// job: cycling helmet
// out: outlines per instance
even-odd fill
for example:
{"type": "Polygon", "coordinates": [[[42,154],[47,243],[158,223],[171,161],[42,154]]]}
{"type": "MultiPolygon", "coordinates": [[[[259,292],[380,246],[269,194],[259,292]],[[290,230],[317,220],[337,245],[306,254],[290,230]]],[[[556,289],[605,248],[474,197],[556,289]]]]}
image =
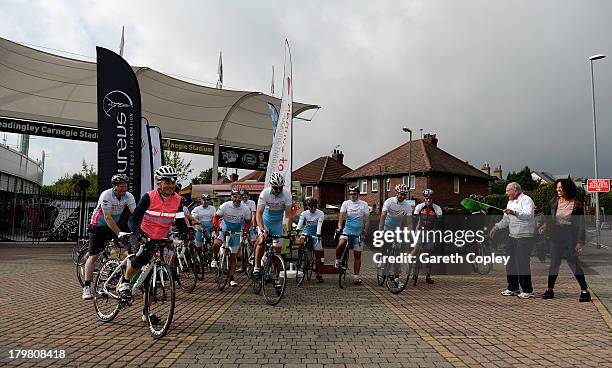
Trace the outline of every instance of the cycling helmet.
{"type": "Polygon", "coordinates": [[[269,179],[269,185],[277,187],[284,186],[285,182],[285,179],[282,173],[277,172],[273,172],[275,173],[272,173],[269,179]]]}
{"type": "Polygon", "coordinates": [[[116,174],[112,176],[111,181],[112,185],[116,185],[122,183],[128,183],[129,181],[128,176],[125,174],[116,174]]]}
{"type": "Polygon", "coordinates": [[[244,189],[241,189],[240,192],[241,195],[249,195],[249,194],[248,190],[244,189]]]}
{"type": "Polygon", "coordinates": [[[349,185],[348,190],[349,194],[350,193],[352,192],[359,193],[358,187],[355,185],[349,185]]]}
{"type": "Polygon", "coordinates": [[[403,194],[407,194],[409,191],[408,186],[405,184],[399,184],[395,186],[395,189],[398,194],[402,193],[403,194]]]}
{"type": "Polygon", "coordinates": [[[174,167],[166,165],[162,166],[155,171],[155,179],[156,181],[160,181],[164,179],[170,180],[176,182],[177,180],[178,175],[174,167]]]}
{"type": "Polygon", "coordinates": [[[425,198],[432,197],[434,196],[434,191],[431,189],[425,189],[422,193],[425,198]]]}
{"type": "Polygon", "coordinates": [[[209,194],[202,194],[201,196],[201,200],[202,199],[210,200],[210,198],[209,194]]]}
{"type": "Polygon", "coordinates": [[[318,203],[317,199],[313,197],[308,197],[305,202],[306,202],[307,207],[317,207],[318,203]]]}
{"type": "Polygon", "coordinates": [[[240,195],[241,194],[239,189],[237,188],[232,188],[231,191],[231,195],[235,195],[234,194],[240,195]]]}

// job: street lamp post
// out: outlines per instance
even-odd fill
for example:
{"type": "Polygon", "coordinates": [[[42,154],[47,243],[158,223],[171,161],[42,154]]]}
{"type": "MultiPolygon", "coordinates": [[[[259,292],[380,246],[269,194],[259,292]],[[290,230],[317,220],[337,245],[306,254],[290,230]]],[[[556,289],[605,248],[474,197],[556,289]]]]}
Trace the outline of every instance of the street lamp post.
{"type": "MultiPolygon", "coordinates": [[[[594,82],[593,61],[605,58],[606,56],[602,54],[598,54],[590,57],[589,56],[591,77],[592,101],[592,115],[593,123],[594,145],[594,155],[595,175],[595,179],[598,179],[598,167],[597,144],[596,115],[595,102],[594,82]]],[[[596,215],[595,219],[596,229],[596,243],[598,249],[600,246],[600,220],[599,211],[600,213],[599,204],[599,193],[595,191],[595,207],[596,215]]]]}
{"type": "Polygon", "coordinates": [[[412,130],[406,127],[403,127],[402,130],[409,133],[409,141],[410,139],[409,148],[409,163],[408,182],[408,186],[409,190],[408,194],[408,199],[412,199],[411,196],[411,185],[412,157],[412,130]]]}

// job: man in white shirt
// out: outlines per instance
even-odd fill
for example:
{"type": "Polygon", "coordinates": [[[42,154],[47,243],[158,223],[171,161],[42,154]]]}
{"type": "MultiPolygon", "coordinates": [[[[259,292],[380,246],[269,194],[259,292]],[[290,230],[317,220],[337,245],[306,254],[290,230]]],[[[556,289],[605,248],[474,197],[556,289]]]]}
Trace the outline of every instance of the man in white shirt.
{"type": "Polygon", "coordinates": [[[507,185],[506,190],[506,195],[509,200],[502,219],[494,225],[489,234],[491,238],[495,236],[496,231],[503,228],[509,228],[509,236],[506,253],[510,258],[506,266],[508,286],[506,290],[502,291],[502,295],[507,296],[517,296],[522,299],[528,299],[533,298],[533,291],[531,279],[530,260],[533,244],[535,229],[534,204],[533,200],[528,196],[522,193],[522,188],[518,183],[512,182],[507,185]],[[522,292],[519,293],[519,285],[522,292]]]}

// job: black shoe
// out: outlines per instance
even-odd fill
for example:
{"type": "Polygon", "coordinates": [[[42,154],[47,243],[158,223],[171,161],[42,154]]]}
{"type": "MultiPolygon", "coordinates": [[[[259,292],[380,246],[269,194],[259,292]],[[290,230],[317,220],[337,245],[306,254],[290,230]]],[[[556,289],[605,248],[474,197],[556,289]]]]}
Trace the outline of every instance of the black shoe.
{"type": "Polygon", "coordinates": [[[429,284],[434,284],[434,281],[429,274],[428,276],[427,274],[426,279],[426,283],[429,284]]]}
{"type": "Polygon", "coordinates": [[[589,291],[582,291],[579,298],[579,302],[590,302],[592,299],[589,291]]]}
{"type": "Polygon", "coordinates": [[[260,276],[261,276],[260,271],[261,270],[258,269],[254,270],[252,274],[252,278],[256,280],[259,280],[260,276]]]}
{"type": "Polygon", "coordinates": [[[316,279],[317,279],[319,283],[323,283],[324,281],[323,277],[320,275],[316,275],[316,279]]]}
{"type": "Polygon", "coordinates": [[[542,294],[542,298],[545,299],[553,299],[554,297],[554,291],[552,289],[548,289],[542,294]]]}
{"type": "MultiPolygon", "coordinates": [[[[150,320],[152,325],[159,325],[161,321],[159,317],[158,317],[154,314],[150,314],[149,317],[150,320]]],[[[145,315],[143,315],[142,318],[143,322],[147,323],[147,320],[145,315]]]]}

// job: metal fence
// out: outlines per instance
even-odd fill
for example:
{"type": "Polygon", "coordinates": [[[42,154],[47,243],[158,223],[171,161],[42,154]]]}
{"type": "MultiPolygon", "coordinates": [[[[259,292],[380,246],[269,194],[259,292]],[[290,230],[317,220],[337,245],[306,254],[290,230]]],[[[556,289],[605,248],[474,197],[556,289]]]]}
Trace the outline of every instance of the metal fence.
{"type": "Polygon", "coordinates": [[[5,192],[0,192],[0,242],[53,242],[76,241],[79,233],[79,223],[83,224],[87,222],[79,221],[83,215],[87,220],[95,208],[98,199],[78,192],[68,193],[50,193],[28,194],[5,192]],[[81,212],[81,202],[84,202],[85,214],[81,212]]]}

